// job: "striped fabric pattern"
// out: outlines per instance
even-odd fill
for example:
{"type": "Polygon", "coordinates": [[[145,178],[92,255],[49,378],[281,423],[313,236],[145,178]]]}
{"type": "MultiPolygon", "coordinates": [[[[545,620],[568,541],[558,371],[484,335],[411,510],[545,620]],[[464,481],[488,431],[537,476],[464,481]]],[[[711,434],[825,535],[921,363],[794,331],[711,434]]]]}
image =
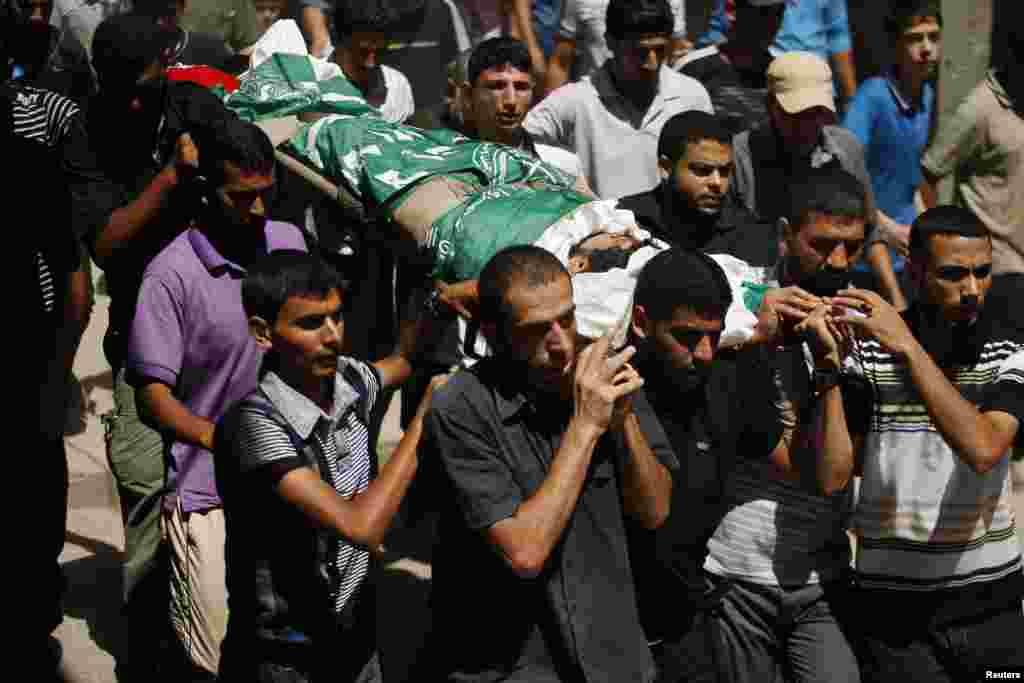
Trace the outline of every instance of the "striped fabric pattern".
{"type": "MultiPolygon", "coordinates": [[[[70,126],[72,118],[79,113],[80,109],[73,101],[58,94],[28,86],[18,86],[12,104],[13,134],[22,138],[38,142],[50,148],[57,148],[70,126]]],[[[53,312],[55,292],[52,271],[40,251],[36,256],[43,310],[48,313],[53,312]]]]}
{"type": "MultiPolygon", "coordinates": [[[[369,365],[349,359],[340,359],[335,384],[335,400],[344,395],[354,396],[349,382],[358,380],[366,391],[365,402],[348,401],[329,416],[325,414],[303,395],[269,373],[262,382],[263,387],[273,378],[275,406],[286,416],[307,415],[313,410],[318,416],[308,439],[322,456],[329,470],[320,474],[342,497],[349,498],[366,490],[370,482],[372,454],[368,427],[370,414],[378,398],[381,386],[375,370],[369,365]],[[282,399],[290,402],[288,406],[279,405],[282,399]]],[[[262,413],[247,409],[238,435],[240,452],[245,453],[246,469],[297,457],[296,449],[284,428],[262,413]]],[[[336,573],[338,590],[330,598],[336,611],[340,613],[352,599],[366,578],[369,568],[370,553],[337,537],[335,541],[333,569],[336,573]]]]}
{"type": "MultiPolygon", "coordinates": [[[[864,449],[864,470],[852,526],[860,542],[856,568],[861,581],[865,587],[920,591],[953,588],[998,579],[1021,570],[1021,558],[1016,535],[1014,511],[1010,498],[1009,457],[1004,457],[987,474],[979,475],[960,459],[934,426],[903,359],[884,350],[876,340],[861,341],[846,370],[865,378],[872,388],[874,403],[864,449]]],[[[1017,390],[1024,382],[1024,345],[1015,340],[999,339],[985,342],[977,364],[952,368],[947,375],[966,399],[978,406],[1002,387],[1017,390]]]]}

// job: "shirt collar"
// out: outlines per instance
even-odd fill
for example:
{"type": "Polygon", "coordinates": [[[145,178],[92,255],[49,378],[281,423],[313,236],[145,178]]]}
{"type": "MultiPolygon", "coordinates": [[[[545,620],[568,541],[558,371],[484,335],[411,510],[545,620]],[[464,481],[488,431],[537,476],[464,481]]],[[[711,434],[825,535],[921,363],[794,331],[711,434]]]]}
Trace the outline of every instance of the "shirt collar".
{"type": "Polygon", "coordinates": [[[988,72],[987,79],[988,84],[997,100],[1004,108],[1011,109],[1015,109],[1013,100],[997,76],[996,71],[993,69],[988,72]]]}
{"type": "Polygon", "coordinates": [[[188,238],[195,252],[206,269],[211,272],[225,267],[244,275],[247,271],[244,267],[227,259],[217,250],[203,231],[196,227],[191,227],[188,233],[188,238]]]}
{"type": "Polygon", "coordinates": [[[925,82],[922,87],[920,102],[916,105],[907,99],[901,90],[898,78],[895,69],[890,69],[886,74],[885,78],[889,88],[902,112],[907,113],[920,110],[924,102],[928,89],[932,87],[930,82],[925,82]]]}
{"type": "Polygon", "coordinates": [[[334,397],[331,414],[326,413],[310,399],[287,383],[271,370],[266,373],[260,383],[260,388],[280,412],[285,419],[303,440],[307,440],[319,422],[323,420],[333,429],[341,418],[356,401],[359,395],[344,378],[343,370],[349,363],[343,356],[338,363],[338,368],[335,374],[334,397]]]}
{"type": "MultiPolygon", "coordinates": [[[[616,98],[628,102],[630,101],[617,89],[612,73],[612,58],[610,58],[590,77],[592,83],[600,98],[616,98]]],[[[659,71],[659,78],[657,91],[651,104],[651,108],[656,103],[670,101],[680,96],[672,91],[668,67],[662,65],[659,71]]]]}

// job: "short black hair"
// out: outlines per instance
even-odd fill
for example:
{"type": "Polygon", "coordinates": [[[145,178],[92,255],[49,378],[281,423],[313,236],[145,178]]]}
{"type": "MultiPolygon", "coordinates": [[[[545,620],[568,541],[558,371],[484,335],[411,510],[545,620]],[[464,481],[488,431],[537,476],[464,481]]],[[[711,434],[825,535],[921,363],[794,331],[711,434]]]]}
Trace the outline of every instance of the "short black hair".
{"type": "Polygon", "coordinates": [[[200,173],[215,187],[223,182],[223,162],[230,162],[238,166],[240,170],[247,172],[261,172],[272,173],[275,167],[275,153],[273,144],[268,135],[258,125],[236,117],[227,117],[214,125],[195,130],[192,135],[199,152],[200,173]]]}
{"type": "Polygon", "coordinates": [[[634,304],[643,306],[649,318],[656,321],[670,320],[680,307],[686,307],[700,314],[724,317],[732,302],[732,291],[724,271],[710,256],[694,250],[672,247],[653,256],[640,272],[634,294],[634,304]]]}
{"type": "Polygon", "coordinates": [[[474,87],[481,73],[489,69],[502,67],[506,64],[510,64],[515,68],[528,74],[532,74],[532,64],[526,44],[522,41],[508,36],[498,36],[483,41],[473,50],[468,62],[467,73],[467,80],[474,87]]]}
{"type": "Polygon", "coordinates": [[[732,145],[732,132],[724,119],[700,110],[690,110],[672,116],[663,126],[658,141],[658,155],[666,157],[674,164],[686,153],[688,144],[710,139],[725,145],[732,145]]]}
{"type": "Polygon", "coordinates": [[[271,326],[275,324],[282,308],[290,297],[315,295],[326,298],[332,290],[344,291],[347,285],[341,274],[317,254],[293,249],[272,250],[249,268],[242,284],[242,304],[247,317],[258,316],[271,326]]]}
{"type": "Polygon", "coordinates": [[[791,186],[787,218],[792,226],[800,227],[812,212],[830,216],[867,220],[867,193],[863,183],[856,176],[837,166],[827,166],[819,169],[812,169],[791,186]]]}
{"type": "Polygon", "coordinates": [[[956,235],[973,238],[990,237],[990,232],[981,220],[971,211],[965,208],[951,205],[942,205],[930,209],[919,215],[910,228],[909,250],[912,255],[922,255],[927,249],[930,237],[937,235],[956,235]]]}
{"type": "Polygon", "coordinates": [[[176,7],[178,0],[135,0],[132,11],[137,14],[154,20],[166,17],[174,16],[176,13],[176,7]]]}
{"type": "Polygon", "coordinates": [[[885,29],[891,38],[895,39],[902,35],[904,31],[912,27],[914,18],[934,17],[941,29],[943,23],[940,0],[890,0],[890,7],[885,19],[885,29]]]}
{"type": "Polygon", "coordinates": [[[512,312],[509,307],[507,293],[514,287],[533,288],[554,282],[560,277],[570,277],[568,272],[556,256],[541,248],[533,245],[516,245],[498,251],[484,266],[478,277],[479,318],[483,322],[497,323],[499,328],[503,327],[512,312]]]}
{"type": "Polygon", "coordinates": [[[177,33],[159,26],[149,17],[134,13],[112,15],[100,23],[94,34],[91,49],[91,62],[98,79],[101,91],[114,90],[134,87],[139,76],[155,62],[169,60],[178,38],[177,33]]]}
{"type": "Polygon", "coordinates": [[[425,3],[421,0],[337,0],[334,13],[334,27],[340,42],[344,43],[356,32],[386,33],[390,35],[411,30],[417,19],[421,17],[425,3]]]}
{"type": "Polygon", "coordinates": [[[618,40],[646,34],[673,34],[675,22],[671,8],[666,0],[610,0],[606,12],[606,34],[618,40]]]}

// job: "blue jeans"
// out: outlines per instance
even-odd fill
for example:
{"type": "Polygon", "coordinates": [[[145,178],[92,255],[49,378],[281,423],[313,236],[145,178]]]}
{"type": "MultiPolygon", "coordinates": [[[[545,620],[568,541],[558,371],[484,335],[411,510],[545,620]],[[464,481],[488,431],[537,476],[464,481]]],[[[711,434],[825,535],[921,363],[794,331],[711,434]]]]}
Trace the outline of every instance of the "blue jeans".
{"type": "Polygon", "coordinates": [[[853,649],[836,615],[850,591],[846,582],[829,585],[812,584],[792,589],[712,576],[711,581],[719,588],[726,584],[720,605],[712,617],[719,654],[718,661],[720,680],[736,683],[767,683],[785,681],[796,683],[860,683],[860,672],[853,649]]]}

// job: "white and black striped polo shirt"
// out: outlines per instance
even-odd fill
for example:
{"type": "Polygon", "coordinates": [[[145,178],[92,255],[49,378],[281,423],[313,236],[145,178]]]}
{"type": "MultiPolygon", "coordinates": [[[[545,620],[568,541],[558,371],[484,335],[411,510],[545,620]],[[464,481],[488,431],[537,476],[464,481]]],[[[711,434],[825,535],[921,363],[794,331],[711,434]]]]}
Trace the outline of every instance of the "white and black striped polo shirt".
{"type": "MultiPolygon", "coordinates": [[[[308,445],[312,445],[327,463],[329,471],[320,474],[342,497],[349,498],[366,490],[371,478],[371,446],[368,425],[382,384],[374,366],[341,356],[335,381],[334,402],[329,416],[307,397],[289,385],[273,372],[268,372],[261,381],[260,388],[300,438],[308,445]],[[355,388],[349,381],[362,384],[355,388]]],[[[267,415],[248,410],[242,417],[238,438],[239,452],[243,454],[243,469],[250,470],[270,465],[300,460],[295,446],[284,428],[267,415]]],[[[331,596],[336,612],[340,613],[362,584],[368,573],[370,557],[369,552],[338,537],[336,541],[334,567],[337,572],[337,592],[331,596]]]]}

